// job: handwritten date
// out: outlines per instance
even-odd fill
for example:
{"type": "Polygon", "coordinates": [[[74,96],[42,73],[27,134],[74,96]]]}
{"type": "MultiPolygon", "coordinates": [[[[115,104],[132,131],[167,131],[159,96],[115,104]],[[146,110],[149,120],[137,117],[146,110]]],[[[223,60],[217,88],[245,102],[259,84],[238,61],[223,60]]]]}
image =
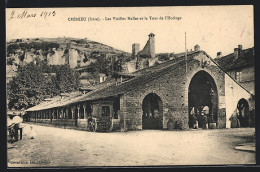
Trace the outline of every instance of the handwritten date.
{"type": "Polygon", "coordinates": [[[21,19],[34,18],[38,17],[46,19],[48,17],[53,17],[57,14],[56,13],[55,11],[43,11],[39,13],[33,13],[29,12],[26,10],[25,10],[21,12],[16,12],[14,9],[11,13],[11,15],[9,19],[9,20],[14,19],[21,19]]]}

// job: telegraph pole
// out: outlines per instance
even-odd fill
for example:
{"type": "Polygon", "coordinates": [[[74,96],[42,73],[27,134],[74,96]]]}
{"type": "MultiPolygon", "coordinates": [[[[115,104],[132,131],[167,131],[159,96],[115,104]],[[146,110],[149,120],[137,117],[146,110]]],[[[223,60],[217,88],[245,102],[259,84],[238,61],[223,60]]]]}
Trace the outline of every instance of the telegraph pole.
{"type": "Polygon", "coordinates": [[[187,72],[187,53],[186,40],[186,31],[185,33],[185,58],[186,70],[186,74],[187,72]]]}

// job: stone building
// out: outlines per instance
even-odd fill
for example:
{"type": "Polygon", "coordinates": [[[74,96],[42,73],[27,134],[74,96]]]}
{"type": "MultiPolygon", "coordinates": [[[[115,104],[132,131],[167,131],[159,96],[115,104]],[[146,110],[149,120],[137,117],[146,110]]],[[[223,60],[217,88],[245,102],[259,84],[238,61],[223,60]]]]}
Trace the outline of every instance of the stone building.
{"type": "MultiPolygon", "coordinates": [[[[112,122],[110,129],[114,131],[123,131],[149,129],[171,130],[172,129],[190,129],[191,112],[194,108],[197,116],[201,117],[203,107],[209,106],[209,117],[211,117],[211,122],[217,128],[230,128],[232,124],[231,116],[237,112],[238,104],[246,104],[248,109],[254,108],[254,104],[251,103],[252,98],[250,92],[243,87],[218,65],[206,52],[198,50],[188,54],[186,59],[184,55],[172,60],[128,74],[123,75],[119,81],[109,82],[103,82],[99,87],[94,90],[84,94],[78,93],[55,97],[51,101],[45,102],[36,106],[26,110],[28,116],[30,121],[49,123],[53,125],[60,125],[87,130],[87,119],[91,116],[110,117],[112,122]]],[[[247,118],[247,121],[254,120],[247,118]]],[[[199,120],[199,128],[201,126],[199,120]]]]}
{"type": "Polygon", "coordinates": [[[253,95],[255,94],[255,82],[254,61],[254,48],[245,49],[245,50],[242,49],[242,45],[238,45],[238,48],[234,48],[234,53],[229,54],[223,57],[221,52],[217,52],[217,57],[215,60],[225,71],[229,73],[229,75],[233,78],[238,82],[253,95]]]}
{"type": "Polygon", "coordinates": [[[132,44],[132,57],[136,57],[130,61],[123,64],[124,71],[127,73],[135,72],[135,71],[143,69],[149,67],[153,66],[158,60],[155,56],[155,34],[151,33],[148,35],[148,39],[143,49],[141,51],[140,49],[140,45],[141,44],[137,43],[132,44]]]}
{"type": "Polygon", "coordinates": [[[142,50],[138,52],[138,55],[148,55],[152,57],[150,58],[155,58],[155,34],[151,33],[148,35],[149,38],[146,44],[142,50]]]}
{"type": "Polygon", "coordinates": [[[255,124],[254,108],[255,98],[255,79],[254,56],[254,47],[242,50],[242,45],[238,45],[238,48],[234,48],[234,53],[229,54],[223,57],[221,52],[217,52],[217,57],[215,60],[220,66],[223,70],[224,70],[233,78],[244,88],[249,92],[250,92],[252,96],[250,100],[252,105],[253,106],[249,106],[246,100],[242,100],[238,103],[237,108],[237,113],[232,115],[231,118],[231,127],[240,127],[238,126],[245,127],[254,126],[255,124]],[[240,125],[235,122],[233,122],[240,118],[240,125]]]}

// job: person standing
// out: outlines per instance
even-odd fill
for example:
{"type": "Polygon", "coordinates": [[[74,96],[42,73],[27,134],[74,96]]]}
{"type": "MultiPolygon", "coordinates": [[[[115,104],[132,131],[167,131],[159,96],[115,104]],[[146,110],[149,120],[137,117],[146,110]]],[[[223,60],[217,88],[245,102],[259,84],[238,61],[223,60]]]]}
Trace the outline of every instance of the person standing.
{"type": "Polygon", "coordinates": [[[204,129],[208,129],[208,120],[209,110],[208,106],[207,106],[203,107],[203,108],[201,112],[202,118],[202,128],[204,129]]]}
{"type": "Polygon", "coordinates": [[[196,114],[195,116],[195,111],[194,107],[193,107],[190,113],[190,125],[193,129],[197,129],[198,128],[198,124],[196,114]]]}

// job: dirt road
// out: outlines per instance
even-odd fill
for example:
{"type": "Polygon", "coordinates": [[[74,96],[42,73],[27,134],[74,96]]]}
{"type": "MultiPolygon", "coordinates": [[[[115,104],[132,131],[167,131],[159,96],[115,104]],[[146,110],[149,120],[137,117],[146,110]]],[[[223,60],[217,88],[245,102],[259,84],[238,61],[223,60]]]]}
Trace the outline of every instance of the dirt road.
{"type": "MultiPolygon", "coordinates": [[[[64,167],[71,166],[135,166],[168,165],[189,165],[222,164],[251,164],[255,163],[255,153],[243,151],[235,150],[234,147],[244,143],[254,143],[254,129],[250,128],[209,130],[169,131],[151,130],[125,132],[103,133],[96,133],[90,132],[33,125],[37,132],[36,139],[30,139],[28,135],[24,135],[22,140],[8,145],[8,167],[47,167],[60,166],[64,167]]],[[[28,124],[25,124],[28,130],[28,124]]]]}

